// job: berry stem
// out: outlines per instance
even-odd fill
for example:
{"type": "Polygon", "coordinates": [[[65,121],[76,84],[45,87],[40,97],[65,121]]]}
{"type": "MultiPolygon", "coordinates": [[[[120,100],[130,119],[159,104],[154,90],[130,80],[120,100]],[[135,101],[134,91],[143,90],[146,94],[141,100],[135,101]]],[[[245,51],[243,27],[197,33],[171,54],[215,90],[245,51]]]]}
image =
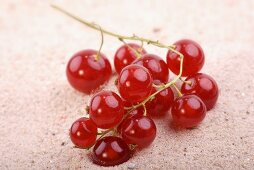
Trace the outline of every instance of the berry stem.
{"type": "Polygon", "coordinates": [[[123,39],[119,38],[119,40],[125,44],[130,50],[134,52],[138,59],[142,57],[141,56],[140,52],[133,48],[124,41],[123,39]]]}
{"type": "Polygon", "coordinates": [[[100,58],[100,54],[104,41],[103,31],[102,30],[100,26],[99,25],[101,36],[101,42],[100,47],[96,56],[95,55],[95,59],[97,62],[100,58]]]}
{"type": "Polygon", "coordinates": [[[101,135],[100,136],[98,140],[102,138],[104,136],[110,132],[114,130],[114,128],[112,128],[107,130],[106,130],[102,132],[97,133],[97,135],[101,135]]]}
{"type": "Polygon", "coordinates": [[[184,83],[188,84],[189,85],[193,84],[192,83],[191,81],[187,81],[183,79],[180,77],[179,80],[180,80],[184,83]]]}
{"type": "Polygon", "coordinates": [[[141,53],[143,49],[144,43],[145,42],[141,41],[141,46],[138,51],[141,53]]]}
{"type": "Polygon", "coordinates": [[[153,83],[152,86],[157,89],[162,88],[162,85],[157,85],[153,83]]]}
{"type": "Polygon", "coordinates": [[[176,85],[175,83],[173,84],[172,84],[178,94],[179,97],[182,97],[183,95],[176,85]]]}
{"type": "Polygon", "coordinates": [[[147,114],[147,110],[145,105],[143,104],[144,111],[143,115],[146,116],[147,114]]]}
{"type": "Polygon", "coordinates": [[[174,45],[165,45],[159,42],[158,40],[156,41],[144,38],[136,36],[135,34],[132,36],[125,36],[108,31],[102,28],[96,24],[89,22],[79,17],[72,14],[56,5],[51,4],[53,5],[50,6],[57,10],[72,18],[89,27],[96,30],[101,31],[106,34],[112,36],[117,37],[119,39],[131,40],[135,40],[143,42],[146,42],[147,44],[151,44],[158,47],[165,48],[169,49],[178,54],[180,53],[178,52],[174,51],[175,47],[174,45]]]}

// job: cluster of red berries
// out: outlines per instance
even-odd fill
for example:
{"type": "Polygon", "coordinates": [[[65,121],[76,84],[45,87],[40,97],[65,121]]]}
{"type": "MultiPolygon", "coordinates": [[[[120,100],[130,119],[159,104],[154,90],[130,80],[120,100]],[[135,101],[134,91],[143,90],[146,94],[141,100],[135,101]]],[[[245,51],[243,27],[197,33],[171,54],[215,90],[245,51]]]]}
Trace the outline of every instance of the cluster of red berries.
{"type": "MultiPolygon", "coordinates": [[[[205,118],[206,112],[214,107],[218,97],[218,88],[214,79],[207,74],[199,73],[204,64],[205,58],[202,48],[195,41],[185,39],[176,42],[172,47],[174,50],[169,49],[166,62],[158,56],[153,54],[148,54],[143,47],[133,43],[125,44],[118,49],[114,57],[114,63],[115,69],[118,74],[117,84],[119,94],[112,91],[101,91],[95,94],[90,101],[89,110],[89,118],[82,117],[73,123],[70,130],[70,137],[75,146],[82,148],[89,148],[93,146],[92,159],[94,163],[104,166],[111,166],[123,163],[131,157],[133,151],[137,148],[141,149],[150,145],[154,140],[156,136],[156,125],[151,117],[166,115],[170,110],[172,117],[172,122],[177,126],[187,128],[191,128],[196,126],[205,118]],[[169,82],[169,70],[180,77],[169,82]],[[180,90],[174,80],[178,80],[182,83],[180,90]],[[174,94],[172,87],[179,93],[174,94]],[[109,133],[113,134],[111,136],[105,135],[109,133]],[[182,59],[179,54],[183,55],[182,59]]],[[[112,71],[110,63],[104,54],[94,50],[84,50],[74,55],[70,60],[67,66],[67,77],[71,85],[79,91],[86,93],[90,93],[109,80],[112,74],[112,71]]]]}

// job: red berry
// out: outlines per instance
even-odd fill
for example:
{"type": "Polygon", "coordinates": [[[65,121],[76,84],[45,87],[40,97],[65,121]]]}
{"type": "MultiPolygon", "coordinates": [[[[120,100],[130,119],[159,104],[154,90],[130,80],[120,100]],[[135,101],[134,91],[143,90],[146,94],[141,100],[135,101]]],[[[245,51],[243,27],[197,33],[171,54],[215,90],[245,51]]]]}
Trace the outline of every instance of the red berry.
{"type": "Polygon", "coordinates": [[[197,126],[204,118],[206,114],[206,107],[202,100],[198,97],[195,95],[184,95],[184,96],[177,98],[174,102],[171,109],[172,118],[174,123],[179,126],[187,128],[191,128],[197,126]]]}
{"type": "Polygon", "coordinates": [[[159,56],[151,54],[145,54],[144,56],[140,58],[135,60],[133,63],[134,64],[138,64],[143,66],[148,69],[152,76],[153,80],[157,82],[158,81],[162,83],[167,83],[169,78],[169,72],[167,64],[164,61],[164,60],[159,57],[159,56]]]}
{"type": "Polygon", "coordinates": [[[119,92],[123,99],[133,103],[141,102],[142,101],[150,95],[152,88],[152,83],[153,81],[151,76],[148,70],[142,66],[134,64],[127,66],[121,71],[118,81],[118,86],[119,92]]]}
{"type": "Polygon", "coordinates": [[[122,120],[124,113],[124,108],[122,99],[115,93],[111,91],[101,91],[93,96],[90,103],[90,117],[93,122],[100,128],[104,129],[108,129],[113,127],[117,125],[122,120]]]}
{"type": "Polygon", "coordinates": [[[131,156],[131,151],[128,146],[121,138],[113,136],[108,136],[98,140],[93,149],[92,159],[94,163],[103,166],[112,166],[120,164],[127,161],[131,156]]]}
{"type": "Polygon", "coordinates": [[[87,118],[83,117],[75,121],[72,125],[70,131],[70,136],[72,143],[78,147],[83,148],[88,148],[92,146],[95,143],[97,134],[97,127],[94,123],[94,122],[87,118]]]}
{"type": "Polygon", "coordinates": [[[122,99],[123,101],[124,107],[131,107],[132,105],[132,103],[126,100],[122,99]]]}
{"type": "Polygon", "coordinates": [[[124,120],[123,125],[122,123],[121,133],[123,140],[128,144],[134,144],[141,148],[143,148],[149,146],[154,140],[156,136],[156,126],[153,120],[151,118],[141,115],[143,116],[134,116],[124,120]]]}
{"type": "MultiPolygon", "coordinates": [[[[147,103],[146,102],[147,113],[152,116],[163,116],[167,113],[171,106],[174,100],[174,94],[171,88],[170,87],[165,89],[164,90],[157,94],[153,100],[147,103]]],[[[154,87],[152,93],[155,93],[156,91],[156,90],[154,87]]]]}
{"type": "Polygon", "coordinates": [[[108,81],[112,73],[111,67],[110,63],[104,54],[100,53],[99,60],[96,60],[97,51],[93,50],[84,50],[77,53],[69,60],[66,71],[67,77],[69,82],[72,86],[74,88],[79,91],[86,93],[90,93],[92,91],[96,89],[101,85],[108,81]]]}
{"type": "Polygon", "coordinates": [[[181,88],[182,93],[187,94],[194,94],[198,96],[205,104],[207,109],[208,110],[212,109],[216,103],[219,94],[218,89],[218,87],[216,81],[210,76],[206,74],[200,73],[198,73],[191,76],[186,77],[186,81],[190,82],[190,84],[184,82],[181,88]]]}
{"type": "Polygon", "coordinates": [[[133,110],[129,111],[129,114],[127,111],[128,116],[126,117],[138,116],[142,116],[144,113],[144,108],[141,106],[133,110]]]}
{"type": "MultiPolygon", "coordinates": [[[[127,119],[134,116],[142,116],[144,114],[144,110],[143,107],[139,107],[133,110],[130,110],[126,111],[125,115],[126,114],[128,114],[125,119],[127,119]]],[[[121,133],[121,131],[122,125],[124,121],[122,121],[117,128],[117,132],[120,133],[121,133]]]]}
{"type": "MultiPolygon", "coordinates": [[[[183,71],[182,76],[188,76],[194,74],[198,72],[202,69],[205,60],[204,53],[200,45],[195,42],[191,40],[183,39],[184,40],[177,41],[174,45],[176,46],[175,50],[178,51],[184,55],[183,66],[183,71]]],[[[167,63],[170,70],[175,74],[179,74],[180,68],[180,59],[179,55],[178,55],[170,50],[169,50],[167,54],[167,63]]]]}
{"type": "Polygon", "coordinates": [[[120,74],[121,70],[126,66],[131,64],[138,56],[136,56],[135,52],[127,46],[133,47],[132,48],[138,51],[141,55],[146,54],[146,51],[140,46],[136,44],[130,43],[128,43],[128,46],[126,45],[121,46],[116,52],[114,58],[114,62],[115,68],[117,73],[120,74]]]}

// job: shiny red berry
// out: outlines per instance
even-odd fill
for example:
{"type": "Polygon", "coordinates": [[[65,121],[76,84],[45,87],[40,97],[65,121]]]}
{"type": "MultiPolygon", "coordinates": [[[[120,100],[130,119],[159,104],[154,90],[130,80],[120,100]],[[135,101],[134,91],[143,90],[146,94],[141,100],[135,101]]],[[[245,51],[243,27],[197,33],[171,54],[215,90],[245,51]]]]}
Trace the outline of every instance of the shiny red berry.
{"type": "MultiPolygon", "coordinates": [[[[156,95],[155,94],[155,98],[151,101],[146,103],[146,106],[148,115],[157,117],[164,116],[169,110],[174,100],[174,94],[171,88],[170,87],[165,89],[156,95]]],[[[156,91],[155,87],[152,92],[153,93],[157,92],[156,91]]]]}
{"type": "Polygon", "coordinates": [[[143,116],[133,116],[127,119],[125,119],[122,125],[121,132],[122,137],[124,141],[128,144],[132,144],[136,145],[141,148],[143,148],[149,146],[154,140],[156,136],[156,126],[154,122],[151,118],[141,115],[143,116]]]}
{"type": "Polygon", "coordinates": [[[124,107],[131,107],[133,104],[130,102],[126,100],[122,99],[123,101],[124,107]]]}
{"type": "MultiPolygon", "coordinates": [[[[125,119],[127,119],[134,116],[142,116],[144,114],[144,110],[143,107],[139,107],[133,110],[127,110],[126,109],[125,114],[128,114],[125,119]]],[[[123,121],[118,125],[117,130],[118,131],[116,132],[121,133],[122,125],[124,121],[123,121]]]]}
{"type": "Polygon", "coordinates": [[[151,74],[154,81],[156,82],[158,81],[162,83],[167,83],[169,78],[169,72],[167,64],[164,61],[164,60],[159,57],[159,56],[151,54],[146,54],[141,57],[142,58],[137,59],[132,63],[134,64],[138,64],[143,66],[148,69],[151,74]]]}
{"type": "Polygon", "coordinates": [[[107,129],[111,128],[117,125],[122,120],[124,113],[124,107],[122,99],[115,93],[111,91],[101,91],[93,96],[90,103],[90,112],[89,112],[91,120],[99,127],[97,128],[107,129]]]}
{"type": "Polygon", "coordinates": [[[96,164],[103,166],[112,166],[120,164],[127,161],[131,156],[131,151],[128,146],[121,138],[113,136],[108,136],[98,140],[93,149],[92,158],[93,162],[96,164]]]}
{"type": "Polygon", "coordinates": [[[191,128],[196,126],[205,118],[206,112],[206,107],[202,100],[197,96],[195,95],[184,95],[184,96],[177,98],[174,102],[172,106],[171,111],[173,122],[174,123],[179,126],[186,128],[191,128]]]}
{"type": "Polygon", "coordinates": [[[151,75],[148,70],[144,67],[139,65],[133,64],[130,65],[125,67],[121,72],[119,76],[118,82],[118,86],[119,92],[123,99],[133,103],[141,102],[142,101],[150,95],[152,88],[152,83],[153,81],[151,75]]]}
{"type": "Polygon", "coordinates": [[[181,92],[185,94],[194,94],[198,96],[205,104],[207,109],[208,110],[212,109],[216,103],[219,94],[218,89],[218,87],[216,81],[210,76],[206,74],[200,73],[198,73],[191,76],[187,76],[186,81],[190,83],[184,83],[183,84],[181,88],[181,92]]]}
{"type": "Polygon", "coordinates": [[[97,127],[94,123],[94,122],[87,118],[84,118],[84,117],[75,121],[72,125],[70,131],[70,135],[69,133],[72,143],[73,141],[73,144],[80,148],[87,148],[91,147],[95,143],[97,135],[97,127]]]}
{"type": "Polygon", "coordinates": [[[101,85],[108,81],[110,77],[112,72],[110,63],[104,54],[100,53],[99,59],[98,60],[96,59],[97,51],[93,50],[84,50],[75,54],[69,61],[66,70],[66,74],[69,82],[72,86],[74,88],[79,91],[86,93],[90,93],[92,91],[96,89],[101,85]]]}
{"type": "MultiPolygon", "coordinates": [[[[197,43],[191,40],[184,39],[179,41],[173,44],[177,47],[175,49],[184,55],[183,66],[183,71],[182,76],[188,76],[196,73],[200,71],[202,68],[204,64],[205,58],[204,53],[200,45],[197,43]]],[[[179,55],[178,55],[170,50],[169,50],[167,54],[167,63],[170,70],[175,74],[179,74],[180,66],[180,59],[179,55]]]]}
{"type": "Polygon", "coordinates": [[[144,108],[141,106],[133,110],[127,111],[126,112],[128,113],[125,113],[129,115],[126,117],[138,116],[142,116],[144,113],[144,108]]]}
{"type": "Polygon", "coordinates": [[[131,49],[132,48],[136,50],[142,55],[147,53],[146,52],[141,46],[140,46],[136,44],[130,43],[129,42],[127,47],[127,45],[124,45],[119,48],[116,52],[114,58],[114,62],[115,68],[117,73],[120,74],[121,70],[126,66],[131,64],[138,56],[136,56],[135,52],[131,49]],[[129,45],[131,48],[128,47],[129,45]]]}

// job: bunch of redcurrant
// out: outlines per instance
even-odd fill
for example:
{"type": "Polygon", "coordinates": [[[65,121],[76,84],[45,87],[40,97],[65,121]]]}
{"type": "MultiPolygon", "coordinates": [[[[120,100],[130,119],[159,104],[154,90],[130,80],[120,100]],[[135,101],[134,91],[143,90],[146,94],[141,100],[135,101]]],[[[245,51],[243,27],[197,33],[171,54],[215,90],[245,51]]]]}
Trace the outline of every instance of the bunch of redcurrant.
{"type": "MultiPolygon", "coordinates": [[[[81,22],[104,33],[117,37],[124,43],[116,52],[114,58],[114,64],[118,77],[116,83],[119,94],[115,92],[103,90],[93,95],[88,108],[89,118],[84,117],[80,118],[73,123],[70,130],[70,138],[76,147],[87,149],[93,147],[92,156],[93,162],[99,165],[106,166],[112,166],[120,164],[128,160],[131,156],[134,150],[144,148],[150,145],[154,140],[156,136],[156,126],[152,118],[155,117],[161,117],[170,112],[172,116],[172,121],[176,127],[191,128],[195,127],[202,122],[206,115],[207,110],[211,109],[215,106],[218,96],[218,86],[214,79],[208,75],[203,73],[199,73],[203,66],[205,59],[203,51],[199,44],[191,40],[185,39],[178,41],[170,46],[166,46],[158,42],[134,36],[130,37],[123,36],[106,31],[94,24],[83,21],[81,22]],[[153,54],[149,54],[143,47],[143,42],[168,49],[167,58],[167,62],[158,56],[153,54]],[[132,43],[125,43],[124,39],[142,41],[142,46],[132,43]],[[169,70],[176,75],[173,79],[169,77],[169,70]],[[182,84],[180,89],[176,84],[178,80],[182,84]],[[172,87],[176,93],[173,92],[172,87]]],[[[106,56],[99,51],[93,50],[84,50],[77,53],[69,60],[66,72],[69,83],[79,91],[89,94],[109,80],[112,74],[111,65],[106,56]]]]}

